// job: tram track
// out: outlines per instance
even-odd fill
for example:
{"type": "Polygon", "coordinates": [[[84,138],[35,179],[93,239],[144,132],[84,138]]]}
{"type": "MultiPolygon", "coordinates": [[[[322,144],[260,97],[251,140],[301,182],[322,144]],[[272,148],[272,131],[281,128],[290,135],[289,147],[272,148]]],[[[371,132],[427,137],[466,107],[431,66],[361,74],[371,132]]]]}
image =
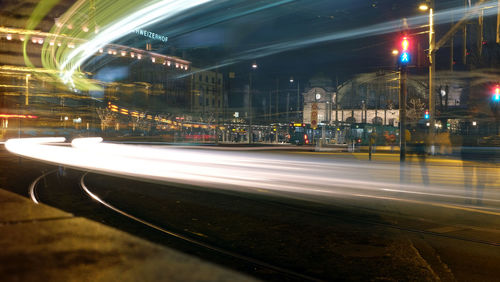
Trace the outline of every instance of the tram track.
{"type": "MultiPolygon", "coordinates": [[[[292,271],[285,268],[268,263],[267,262],[244,255],[195,239],[190,235],[186,235],[181,232],[176,231],[171,227],[164,227],[164,224],[152,223],[143,217],[137,216],[127,211],[120,209],[99,197],[93,187],[89,187],[85,180],[90,172],[79,173],[78,187],[83,190],[88,197],[94,199],[102,206],[111,211],[136,222],[139,224],[155,230],[165,235],[185,242],[204,249],[257,267],[261,269],[267,269],[287,278],[293,280],[298,280],[319,281],[320,279],[292,271]]],[[[500,246],[499,242],[484,240],[479,240],[447,234],[398,225],[387,222],[365,219],[355,216],[344,217],[331,212],[314,209],[308,209],[302,206],[298,206],[294,204],[288,204],[278,200],[261,198],[257,200],[253,198],[248,201],[257,201],[273,206],[277,209],[287,209],[298,213],[310,215],[316,217],[326,217],[340,221],[349,221],[364,225],[377,226],[414,234],[421,235],[431,236],[494,247],[500,246]]],[[[53,170],[44,173],[38,177],[33,186],[33,190],[36,196],[37,188],[43,179],[53,173],[57,170],[53,170]]],[[[130,179],[126,181],[142,182],[140,180],[130,179]]],[[[96,173],[101,177],[114,177],[96,173]]],[[[113,196],[106,191],[108,197],[113,196]]],[[[365,212],[375,212],[373,210],[365,212]]]]}
{"type": "MultiPolygon", "coordinates": [[[[192,245],[238,261],[247,265],[254,269],[265,269],[274,273],[272,277],[281,277],[288,281],[325,281],[322,279],[306,275],[257,259],[231,251],[209,244],[172,230],[149,222],[131,214],[128,212],[118,208],[111,204],[103,200],[91,190],[85,182],[85,178],[89,172],[83,172],[79,178],[78,185],[89,198],[94,200],[107,209],[119,215],[127,218],[142,225],[155,230],[166,236],[172,237],[192,245]]],[[[29,185],[28,192],[32,201],[39,205],[44,203],[43,198],[39,196],[40,188],[41,183],[48,177],[58,172],[58,168],[43,173],[39,176],[29,185]]],[[[50,190],[50,186],[44,188],[50,190]]],[[[45,192],[50,194],[50,191],[45,192]]]]}
{"type": "MultiPolygon", "coordinates": [[[[407,226],[401,226],[394,224],[379,221],[362,219],[362,217],[350,216],[348,221],[354,221],[358,223],[377,226],[394,229],[399,231],[412,233],[414,234],[427,235],[462,241],[464,242],[475,243],[489,246],[500,247],[500,241],[481,240],[452,235],[426,230],[419,229],[407,226]]],[[[326,217],[338,220],[345,221],[346,219],[339,215],[334,214],[330,212],[322,211],[315,209],[308,209],[303,207],[299,207],[295,204],[289,204],[283,201],[268,199],[262,197],[257,200],[253,199],[255,201],[263,202],[269,205],[273,205],[278,209],[286,209],[295,211],[299,213],[312,215],[313,216],[326,217]]],[[[343,203],[344,208],[355,209],[361,210],[367,213],[387,214],[387,212],[365,208],[361,208],[358,206],[343,203]]],[[[462,226],[459,228],[468,228],[463,226],[462,226]]]]}
{"type": "Polygon", "coordinates": [[[31,199],[34,203],[39,204],[40,202],[37,195],[36,190],[38,183],[43,179],[49,175],[58,171],[58,169],[54,169],[47,172],[44,172],[38,177],[29,185],[28,192],[31,199]]]}
{"type": "MultiPolygon", "coordinates": [[[[85,176],[90,172],[85,172],[80,179],[79,185],[86,194],[104,206],[120,214],[166,234],[186,241],[220,253],[234,257],[239,257],[236,253],[227,252],[222,249],[206,244],[202,242],[163,228],[134,216],[124,211],[119,209],[99,198],[96,194],[92,193],[84,182],[85,176]]],[[[478,240],[457,236],[449,235],[441,233],[400,226],[380,222],[349,218],[363,224],[377,225],[391,228],[406,232],[409,232],[417,234],[428,235],[463,241],[467,242],[476,243],[497,247],[500,246],[500,242],[496,242],[484,240],[478,240]]],[[[290,209],[301,213],[305,213],[316,216],[325,216],[339,219],[343,219],[340,217],[326,212],[322,212],[315,210],[311,210],[302,208],[281,202],[261,199],[261,201],[264,201],[268,204],[277,206],[277,207],[290,209]]],[[[41,180],[49,175],[57,172],[59,170],[55,169],[44,173],[35,179],[29,186],[29,193],[31,200],[37,204],[40,203],[36,192],[37,186],[41,180]]],[[[245,260],[251,258],[242,257],[241,259],[245,260]]]]}
{"type": "Polygon", "coordinates": [[[252,264],[269,269],[273,271],[278,272],[290,277],[308,281],[323,281],[320,279],[298,273],[281,267],[277,266],[246,256],[220,248],[189,237],[149,222],[135,216],[108,203],[95,194],[90,191],[84,181],[86,176],[90,172],[85,172],[80,179],[80,187],[86,192],[88,196],[110,209],[135,221],[168,235],[195,245],[218,253],[227,256],[252,264]]]}

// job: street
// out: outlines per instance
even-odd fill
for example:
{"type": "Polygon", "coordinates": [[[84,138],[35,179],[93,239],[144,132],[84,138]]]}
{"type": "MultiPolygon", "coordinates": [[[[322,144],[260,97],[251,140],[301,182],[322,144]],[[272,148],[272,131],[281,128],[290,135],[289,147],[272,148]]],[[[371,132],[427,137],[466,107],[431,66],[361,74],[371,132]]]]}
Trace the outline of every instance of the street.
{"type": "MultiPolygon", "coordinates": [[[[190,154],[204,155],[203,166],[198,164],[193,170],[195,177],[202,177],[207,168],[214,177],[220,168],[227,175],[207,179],[205,185],[156,177],[140,180],[120,177],[118,172],[90,173],[83,180],[89,191],[101,200],[144,221],[176,232],[218,248],[240,254],[318,279],[330,280],[334,277],[339,279],[362,280],[374,277],[403,280],[489,280],[495,276],[498,268],[500,220],[498,206],[498,168],[493,164],[481,164],[475,168],[477,175],[487,177],[481,205],[469,203],[464,186],[463,161],[444,158],[429,158],[426,163],[430,186],[422,186],[422,169],[416,160],[404,168],[406,183],[400,183],[399,165],[390,154],[375,155],[371,163],[363,153],[322,153],[287,150],[252,152],[251,157],[244,149],[238,151],[163,148],[140,148],[155,150],[157,160],[161,151],[169,152],[170,157],[175,158],[174,152],[181,150],[183,159],[188,161],[190,154]],[[234,163],[229,170],[221,161],[230,154],[232,160],[245,159],[245,163],[234,163]]],[[[40,202],[101,221],[100,214],[95,212],[95,207],[106,210],[82,190],[78,183],[87,167],[49,174],[36,186],[35,195],[40,202]]],[[[30,173],[34,179],[44,171],[49,172],[52,166],[36,165],[30,169],[25,158],[20,168],[18,158],[4,151],[2,158],[8,159],[15,171],[30,173]]],[[[143,237],[152,228],[140,224],[132,228],[123,223],[123,216],[108,209],[102,217],[111,216],[113,225],[143,237]]],[[[235,262],[230,267],[269,280],[280,280],[280,275],[246,268],[235,262]]],[[[28,188],[19,189],[20,184],[27,185],[23,176],[1,185],[25,196],[28,188]]],[[[114,150],[110,147],[105,150],[110,154],[105,159],[119,151],[124,155],[134,154],[132,150],[114,150]]],[[[180,243],[158,236],[154,241],[175,246],[180,243]]],[[[103,146],[135,146],[103,143],[103,146]]],[[[180,249],[187,249],[182,242],[180,249]]],[[[472,197],[473,203],[479,199],[472,197]]]]}

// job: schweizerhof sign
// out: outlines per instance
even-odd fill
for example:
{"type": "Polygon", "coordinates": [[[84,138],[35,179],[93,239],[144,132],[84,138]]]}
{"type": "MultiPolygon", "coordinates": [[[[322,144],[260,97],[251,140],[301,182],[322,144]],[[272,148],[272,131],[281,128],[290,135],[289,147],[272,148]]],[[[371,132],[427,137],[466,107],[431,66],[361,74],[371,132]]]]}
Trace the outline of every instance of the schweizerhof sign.
{"type": "Polygon", "coordinates": [[[137,29],[133,31],[135,32],[135,33],[152,39],[157,40],[164,42],[166,42],[168,41],[168,37],[167,36],[163,36],[152,32],[140,29],[137,29]]]}

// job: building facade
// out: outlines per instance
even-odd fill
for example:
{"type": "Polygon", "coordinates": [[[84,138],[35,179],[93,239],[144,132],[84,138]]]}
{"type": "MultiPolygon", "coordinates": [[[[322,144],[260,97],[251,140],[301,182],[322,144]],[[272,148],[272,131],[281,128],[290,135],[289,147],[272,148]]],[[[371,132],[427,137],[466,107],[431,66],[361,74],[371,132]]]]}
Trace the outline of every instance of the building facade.
{"type": "Polygon", "coordinates": [[[397,99],[398,92],[393,89],[397,87],[397,80],[394,84],[392,76],[382,76],[376,75],[369,75],[369,80],[366,75],[359,75],[352,80],[339,86],[333,86],[331,80],[321,75],[313,78],[303,94],[303,123],[311,125],[314,128],[321,124],[350,123],[362,123],[397,126],[399,123],[399,112],[394,104],[397,99]]]}
{"type": "Polygon", "coordinates": [[[223,74],[216,71],[211,71],[201,70],[194,67],[191,70],[193,73],[190,80],[190,99],[189,97],[190,110],[193,115],[197,115],[206,119],[210,116],[216,118],[221,115],[222,115],[224,103],[224,99],[223,74]]]}

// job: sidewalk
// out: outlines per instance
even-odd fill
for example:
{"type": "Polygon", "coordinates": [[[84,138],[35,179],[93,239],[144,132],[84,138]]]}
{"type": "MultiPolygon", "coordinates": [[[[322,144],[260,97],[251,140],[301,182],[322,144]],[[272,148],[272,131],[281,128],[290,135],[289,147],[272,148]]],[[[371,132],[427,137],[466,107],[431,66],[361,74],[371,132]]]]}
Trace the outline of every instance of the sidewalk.
{"type": "Polygon", "coordinates": [[[151,243],[128,234],[84,218],[76,217],[70,214],[42,204],[38,205],[19,195],[0,189],[0,269],[0,277],[2,281],[249,281],[253,279],[171,249],[151,243]]]}

